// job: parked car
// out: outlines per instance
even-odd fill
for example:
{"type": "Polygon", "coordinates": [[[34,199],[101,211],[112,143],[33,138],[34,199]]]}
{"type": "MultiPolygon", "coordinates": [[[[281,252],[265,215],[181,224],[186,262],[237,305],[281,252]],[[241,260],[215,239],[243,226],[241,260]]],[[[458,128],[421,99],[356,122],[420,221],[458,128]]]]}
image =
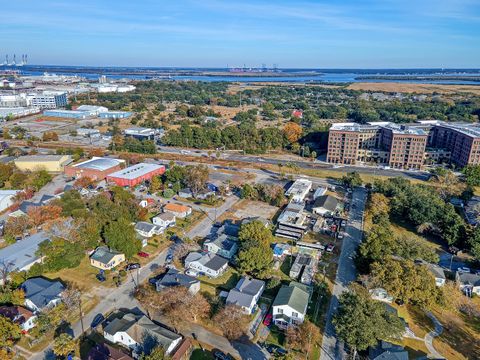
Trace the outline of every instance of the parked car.
{"type": "Polygon", "coordinates": [[[97,280],[101,282],[107,281],[106,280],[106,278],[104,274],[100,273],[96,275],[97,280]]]}
{"type": "Polygon", "coordinates": [[[138,269],[142,266],[138,263],[131,263],[126,265],[125,270],[129,271],[131,270],[138,269]]]}
{"type": "Polygon", "coordinates": [[[215,350],[212,352],[213,358],[217,360],[230,360],[233,358],[228,354],[226,354],[219,350],[215,350]]]}
{"type": "Polygon", "coordinates": [[[95,328],[102,323],[105,319],[105,317],[101,314],[97,314],[94,318],[91,323],[91,327],[92,329],[95,328]]]}
{"type": "Polygon", "coordinates": [[[263,322],[264,325],[266,326],[270,326],[272,321],[272,316],[273,318],[272,314],[267,314],[264,319],[263,322]]]}
{"type": "Polygon", "coordinates": [[[329,252],[333,252],[333,251],[335,247],[335,245],[331,243],[329,243],[326,248],[326,251],[329,252]]]}
{"type": "Polygon", "coordinates": [[[149,256],[149,254],[145,252],[142,251],[137,254],[137,255],[143,258],[148,258],[149,256]]]}
{"type": "Polygon", "coordinates": [[[457,272],[462,273],[470,273],[471,271],[471,269],[467,267],[459,267],[457,270],[457,272]]]}
{"type": "Polygon", "coordinates": [[[166,258],[165,259],[165,263],[169,264],[170,263],[173,261],[173,255],[171,254],[167,254],[166,258]]]}
{"type": "Polygon", "coordinates": [[[340,231],[337,235],[337,239],[341,239],[340,240],[344,238],[344,234],[341,232],[340,231]]]}

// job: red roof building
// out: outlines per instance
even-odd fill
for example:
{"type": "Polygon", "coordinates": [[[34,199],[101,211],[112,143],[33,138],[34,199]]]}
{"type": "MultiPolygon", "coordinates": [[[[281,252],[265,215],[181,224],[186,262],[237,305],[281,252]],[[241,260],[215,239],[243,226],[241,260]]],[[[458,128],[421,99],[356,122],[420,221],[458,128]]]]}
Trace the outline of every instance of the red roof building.
{"type": "Polygon", "coordinates": [[[76,164],[70,165],[64,167],[64,172],[66,176],[78,178],[87,177],[92,179],[98,181],[105,179],[107,175],[122,169],[122,165],[125,161],[124,160],[107,158],[97,157],[93,157],[93,158],[76,164]]]}
{"type": "Polygon", "coordinates": [[[107,182],[114,183],[119,186],[126,186],[133,187],[145,181],[149,181],[155,176],[162,175],[165,171],[165,166],[156,164],[144,163],[140,163],[110,174],[106,178],[107,182]]]}
{"type": "Polygon", "coordinates": [[[293,110],[292,113],[292,117],[298,118],[301,119],[303,118],[303,111],[301,110],[293,110]]]}

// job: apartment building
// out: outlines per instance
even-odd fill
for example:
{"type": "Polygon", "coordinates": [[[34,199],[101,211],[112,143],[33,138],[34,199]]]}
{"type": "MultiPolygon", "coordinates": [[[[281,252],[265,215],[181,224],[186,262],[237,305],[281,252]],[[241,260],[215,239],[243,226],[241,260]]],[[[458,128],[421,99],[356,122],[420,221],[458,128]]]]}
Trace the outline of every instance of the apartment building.
{"type": "Polygon", "coordinates": [[[31,99],[31,105],[43,109],[51,109],[62,108],[67,105],[67,94],[64,92],[50,91],[46,91],[41,94],[35,94],[31,99]]]}
{"type": "Polygon", "coordinates": [[[355,123],[338,123],[331,126],[329,135],[327,161],[336,164],[373,163],[387,165],[393,168],[406,169],[421,169],[424,165],[445,162],[452,162],[461,167],[471,164],[480,164],[480,125],[469,123],[447,123],[435,120],[429,120],[411,124],[395,124],[387,122],[374,122],[363,125],[355,123]]]}

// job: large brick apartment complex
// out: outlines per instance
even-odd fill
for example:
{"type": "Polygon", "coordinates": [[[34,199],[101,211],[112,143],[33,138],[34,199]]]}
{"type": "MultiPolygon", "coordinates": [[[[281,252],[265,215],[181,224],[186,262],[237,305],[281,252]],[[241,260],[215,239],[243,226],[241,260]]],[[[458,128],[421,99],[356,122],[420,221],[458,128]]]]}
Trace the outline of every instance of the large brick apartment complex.
{"type": "Polygon", "coordinates": [[[445,162],[452,162],[461,167],[471,164],[480,164],[480,124],[464,123],[450,123],[434,120],[427,120],[412,124],[395,124],[387,122],[372,122],[364,125],[355,123],[337,123],[332,125],[329,132],[327,161],[336,164],[343,164],[374,163],[402,169],[421,169],[424,165],[445,162]]]}

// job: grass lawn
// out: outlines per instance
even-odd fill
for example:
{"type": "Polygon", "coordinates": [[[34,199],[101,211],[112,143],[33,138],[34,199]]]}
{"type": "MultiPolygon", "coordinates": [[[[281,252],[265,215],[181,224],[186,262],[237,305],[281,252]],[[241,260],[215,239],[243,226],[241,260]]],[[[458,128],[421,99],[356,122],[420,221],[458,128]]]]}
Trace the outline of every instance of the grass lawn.
{"type": "Polygon", "coordinates": [[[207,350],[203,351],[202,349],[196,348],[198,349],[194,349],[192,353],[191,352],[190,360],[213,360],[214,358],[211,352],[207,350]]]}
{"type": "Polygon", "coordinates": [[[218,289],[216,288],[227,291],[234,288],[240,278],[240,274],[233,268],[229,267],[225,273],[221,276],[217,278],[211,278],[204,276],[197,277],[201,282],[202,289],[206,290],[206,291],[211,293],[211,289],[209,292],[209,288],[218,289]]]}
{"type": "Polygon", "coordinates": [[[193,210],[191,215],[184,219],[177,218],[176,222],[176,226],[172,228],[169,229],[178,236],[182,238],[187,231],[188,231],[199,222],[205,218],[207,216],[204,213],[199,211],[193,210]]]}
{"type": "Polygon", "coordinates": [[[277,328],[276,326],[272,325],[268,336],[266,340],[267,343],[270,343],[278,345],[283,347],[285,344],[285,336],[284,332],[277,328]]]}

